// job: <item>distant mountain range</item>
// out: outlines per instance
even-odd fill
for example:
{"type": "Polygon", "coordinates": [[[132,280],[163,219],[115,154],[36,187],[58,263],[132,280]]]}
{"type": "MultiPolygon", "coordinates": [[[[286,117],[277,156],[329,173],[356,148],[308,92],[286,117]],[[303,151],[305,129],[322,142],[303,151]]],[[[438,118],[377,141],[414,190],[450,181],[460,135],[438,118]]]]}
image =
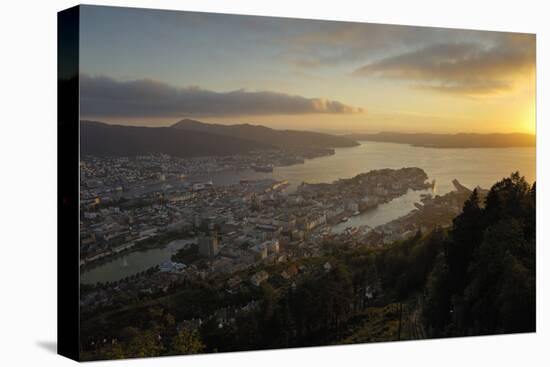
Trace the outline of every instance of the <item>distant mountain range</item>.
{"type": "Polygon", "coordinates": [[[197,131],[241,138],[258,143],[283,148],[327,148],[350,147],[356,146],[359,144],[352,139],[344,137],[315,132],[290,130],[275,130],[267,127],[247,124],[227,125],[211,124],[189,119],[184,119],[171,126],[174,128],[189,131],[197,131]]]}
{"type": "Polygon", "coordinates": [[[221,156],[246,153],[254,150],[271,149],[286,149],[303,150],[313,148],[328,148],[351,147],[358,145],[357,141],[391,142],[423,147],[446,148],[507,147],[532,147],[536,145],[535,135],[515,133],[509,134],[455,134],[401,133],[351,134],[338,136],[316,132],[289,130],[277,130],[261,126],[247,124],[225,125],[199,122],[195,120],[184,119],[168,127],[143,127],[107,124],[102,122],[82,120],[80,125],[82,154],[107,155],[137,155],[149,153],[162,153],[182,157],[192,157],[213,155],[221,156]]]}
{"type": "Polygon", "coordinates": [[[81,154],[108,155],[126,155],[130,156],[151,153],[162,153],[182,157],[191,157],[211,155],[227,155],[243,153],[256,149],[263,149],[268,147],[252,141],[220,135],[194,131],[189,131],[166,127],[144,127],[113,125],[90,121],[81,121],[80,129],[81,154]]]}
{"type": "Polygon", "coordinates": [[[80,126],[81,153],[99,155],[138,155],[152,152],[161,153],[182,157],[191,157],[211,155],[230,155],[244,153],[259,149],[318,148],[330,148],[355,146],[359,143],[347,138],[312,132],[287,130],[276,130],[260,126],[246,125],[226,125],[208,124],[192,120],[183,120],[169,127],[145,127],[113,125],[95,121],[82,120],[80,126]]]}
{"type": "Polygon", "coordinates": [[[349,134],[343,136],[349,139],[361,141],[392,142],[422,147],[445,148],[493,148],[516,147],[532,147],[536,146],[536,136],[531,134],[514,133],[504,134],[477,134],[469,133],[447,134],[413,133],[399,133],[383,132],[375,134],[349,134]]]}

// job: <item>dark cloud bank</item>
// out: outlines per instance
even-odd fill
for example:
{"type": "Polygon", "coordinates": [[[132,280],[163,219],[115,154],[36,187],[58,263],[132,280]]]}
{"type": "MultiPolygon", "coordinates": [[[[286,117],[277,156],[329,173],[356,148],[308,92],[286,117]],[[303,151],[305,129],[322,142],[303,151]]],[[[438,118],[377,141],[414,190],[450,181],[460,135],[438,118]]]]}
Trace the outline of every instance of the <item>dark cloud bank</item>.
{"type": "Polygon", "coordinates": [[[362,109],[346,105],[340,102],[318,98],[308,98],[267,91],[254,91],[238,90],[227,92],[218,92],[201,89],[197,87],[181,88],[174,87],[164,83],[148,79],[129,81],[120,81],[104,76],[93,77],[88,75],[81,75],[80,81],[81,91],[81,114],[85,116],[104,117],[175,117],[184,115],[207,116],[271,115],[278,114],[345,114],[362,112],[362,109]]]}

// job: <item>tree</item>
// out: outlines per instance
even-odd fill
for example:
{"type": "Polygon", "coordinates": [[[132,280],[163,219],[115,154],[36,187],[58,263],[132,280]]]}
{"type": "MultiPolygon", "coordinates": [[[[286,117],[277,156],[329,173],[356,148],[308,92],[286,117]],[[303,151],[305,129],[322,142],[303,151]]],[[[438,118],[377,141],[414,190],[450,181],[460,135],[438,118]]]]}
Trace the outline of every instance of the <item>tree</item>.
{"type": "Polygon", "coordinates": [[[505,219],[487,229],[481,246],[470,269],[470,275],[471,281],[465,291],[465,301],[470,311],[470,316],[465,326],[475,334],[489,334],[497,332],[517,332],[534,330],[534,313],[535,309],[534,276],[522,262],[524,252],[517,250],[529,245],[524,238],[521,223],[513,219],[505,219]]]}
{"type": "Polygon", "coordinates": [[[470,198],[465,202],[463,212],[455,218],[451,232],[445,246],[445,263],[437,262],[431,274],[426,291],[426,300],[423,312],[427,325],[433,336],[471,335],[535,331],[535,260],[536,184],[530,187],[517,172],[493,185],[487,196],[484,208],[480,207],[477,192],[473,192],[470,198]]]}
{"type": "Polygon", "coordinates": [[[524,177],[520,176],[518,172],[513,172],[510,177],[505,178],[493,185],[488,194],[486,200],[485,218],[486,226],[497,222],[501,219],[508,217],[518,218],[525,218],[525,216],[531,208],[530,204],[534,198],[534,193],[526,181],[524,177]]]}
{"type": "Polygon", "coordinates": [[[127,353],[127,357],[135,357],[139,358],[160,356],[162,354],[163,348],[159,340],[159,336],[151,330],[147,330],[141,332],[137,335],[132,338],[128,344],[126,349],[127,353]]]}
{"type": "Polygon", "coordinates": [[[451,299],[452,293],[450,287],[450,278],[448,266],[442,254],[436,259],[434,267],[429,276],[426,288],[426,298],[423,310],[423,317],[426,322],[428,330],[432,336],[440,337],[445,335],[445,331],[447,326],[451,320],[452,313],[451,304],[451,299]]]}
{"type": "Polygon", "coordinates": [[[449,268],[451,284],[455,292],[461,291],[465,286],[468,267],[474,252],[479,245],[483,233],[482,220],[483,212],[480,205],[477,189],[475,189],[468,200],[464,204],[462,213],[457,216],[453,221],[453,226],[451,232],[451,241],[446,242],[446,261],[449,268]]]}
{"type": "Polygon", "coordinates": [[[191,332],[185,329],[183,329],[173,338],[170,347],[170,351],[176,354],[195,354],[199,353],[203,351],[205,347],[201,340],[199,336],[196,332],[191,332]]]}
{"type": "Polygon", "coordinates": [[[125,353],[124,352],[122,345],[118,343],[114,343],[103,352],[103,355],[105,359],[123,359],[127,357],[125,353]]]}

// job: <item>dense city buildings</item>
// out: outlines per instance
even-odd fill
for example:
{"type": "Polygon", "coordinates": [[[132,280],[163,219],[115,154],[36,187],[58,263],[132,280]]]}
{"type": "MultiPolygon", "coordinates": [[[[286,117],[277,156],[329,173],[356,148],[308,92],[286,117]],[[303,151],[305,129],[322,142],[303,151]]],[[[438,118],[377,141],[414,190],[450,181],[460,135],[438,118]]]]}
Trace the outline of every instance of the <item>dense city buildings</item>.
{"type": "MultiPolygon", "coordinates": [[[[332,243],[379,246],[412,236],[418,231],[426,232],[438,226],[448,226],[471,191],[463,188],[443,196],[432,197],[431,191],[434,185],[422,169],[412,168],[375,170],[330,183],[311,184],[304,183],[288,191],[289,182],[270,179],[243,179],[225,184],[217,184],[208,179],[208,173],[244,168],[231,165],[232,158],[203,157],[199,159],[182,159],[160,154],[144,156],[132,157],[84,156],[81,163],[81,272],[86,271],[127,253],[166,246],[171,241],[185,238],[188,242],[167,261],[150,267],[147,278],[135,275],[121,283],[120,278],[100,291],[106,298],[111,291],[124,289],[136,295],[159,286],[164,289],[187,279],[201,279],[234,274],[227,282],[228,289],[233,290],[243,283],[240,272],[266,265],[290,264],[278,273],[285,280],[291,280],[299,271],[293,264],[296,260],[327,255],[326,245],[332,243]],[[374,228],[367,225],[346,227],[346,221],[378,208],[412,190],[424,192],[422,201],[409,214],[374,228]]],[[[92,308],[110,301],[100,297],[90,298],[85,295],[83,305],[92,308]]],[[[265,270],[249,275],[250,284],[258,285],[267,279],[265,270]]]]}
{"type": "Polygon", "coordinates": [[[135,248],[165,245],[167,238],[180,236],[197,237],[198,253],[205,258],[214,259],[220,254],[238,264],[249,258],[274,259],[279,253],[279,248],[296,248],[302,246],[311,238],[330,231],[330,225],[345,221],[349,217],[371,209],[411,190],[425,190],[431,187],[424,172],[417,168],[372,171],[352,178],[325,184],[302,184],[294,192],[286,193],[287,182],[270,179],[246,180],[226,185],[215,185],[210,181],[193,181],[192,176],[203,176],[219,167],[216,158],[184,161],[164,155],[151,155],[140,157],[85,157],[81,163],[81,259],[83,265],[135,248]]]}

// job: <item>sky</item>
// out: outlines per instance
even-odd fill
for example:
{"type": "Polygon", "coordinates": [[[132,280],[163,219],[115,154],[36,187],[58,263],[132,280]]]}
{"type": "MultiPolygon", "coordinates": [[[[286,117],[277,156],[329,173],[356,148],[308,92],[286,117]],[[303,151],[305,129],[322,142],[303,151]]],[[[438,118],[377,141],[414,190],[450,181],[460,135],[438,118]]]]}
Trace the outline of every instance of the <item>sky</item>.
{"type": "Polygon", "coordinates": [[[518,132],[535,133],[535,35],[527,34],[360,23],[108,7],[81,6],[80,43],[81,118],[119,124],[153,126],[167,126],[185,118],[218,123],[250,123],[282,129],[321,130],[340,132],[376,132],[383,131],[451,133],[459,132],[500,133],[518,132]]]}

